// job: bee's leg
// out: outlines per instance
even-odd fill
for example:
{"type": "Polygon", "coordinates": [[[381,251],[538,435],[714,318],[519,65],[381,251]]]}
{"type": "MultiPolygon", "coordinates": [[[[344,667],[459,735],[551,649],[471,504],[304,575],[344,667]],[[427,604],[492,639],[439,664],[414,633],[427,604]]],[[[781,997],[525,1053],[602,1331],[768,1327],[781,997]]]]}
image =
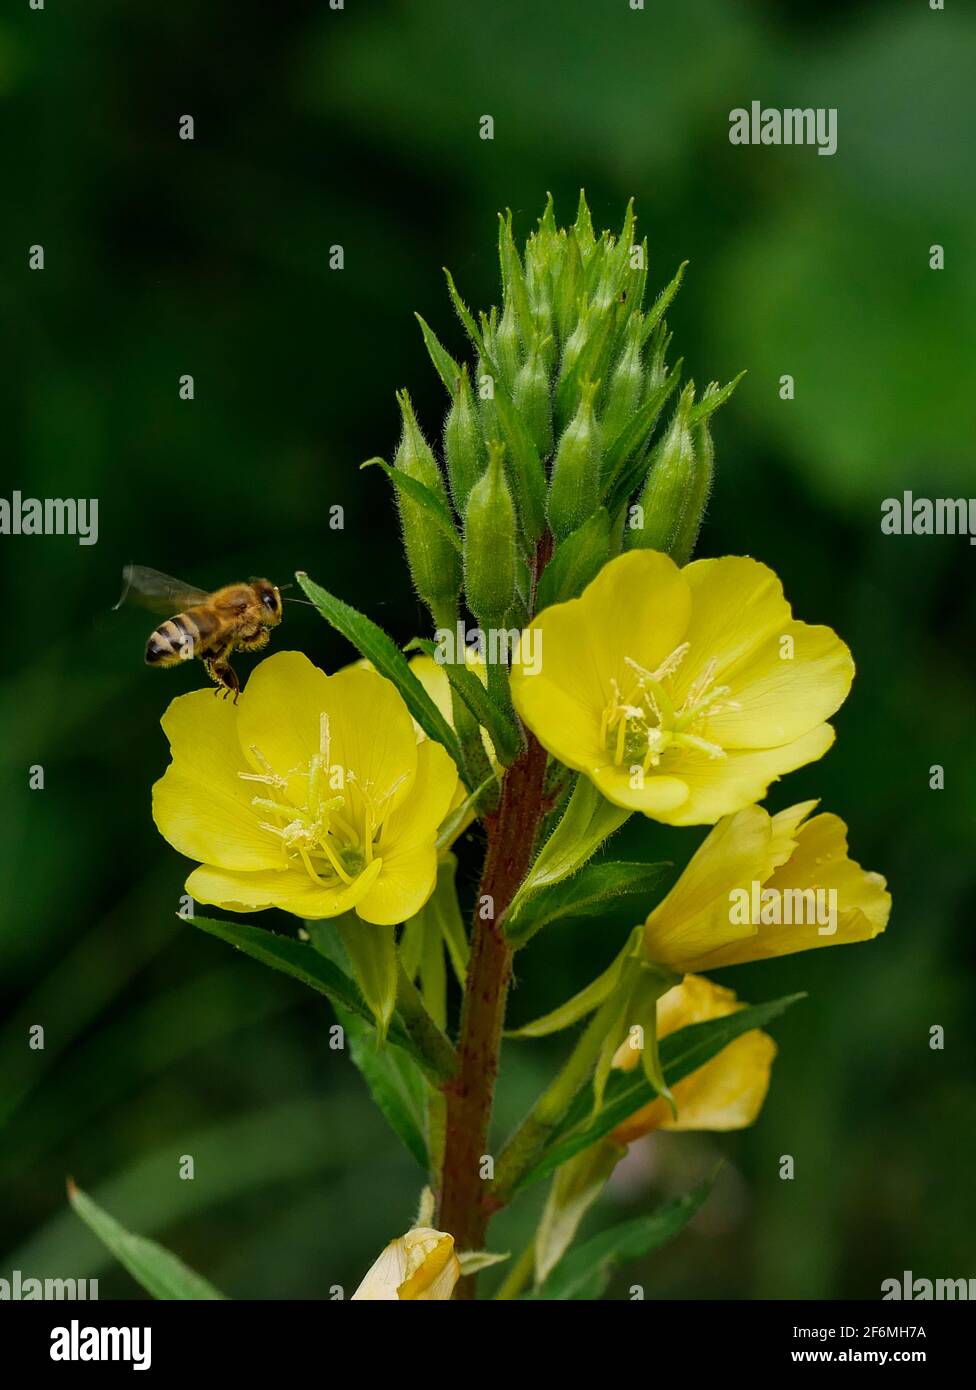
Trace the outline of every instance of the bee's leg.
{"type": "Polygon", "coordinates": [[[228,658],[231,648],[226,647],[212,656],[203,658],[203,663],[209,677],[216,684],[215,696],[223,695],[224,699],[233,692],[236,704],[240,688],[236,673],[230,665],[228,658]]]}
{"type": "Polygon", "coordinates": [[[270,639],[270,630],[260,626],[253,635],[243,636],[239,635],[236,644],[238,650],[250,652],[259,650],[265,647],[270,639]]]}
{"type": "Polygon", "coordinates": [[[223,693],[225,699],[232,693],[235,706],[238,702],[240,689],[238,677],[228,660],[225,658],[215,665],[214,676],[224,688],[223,693]]]}

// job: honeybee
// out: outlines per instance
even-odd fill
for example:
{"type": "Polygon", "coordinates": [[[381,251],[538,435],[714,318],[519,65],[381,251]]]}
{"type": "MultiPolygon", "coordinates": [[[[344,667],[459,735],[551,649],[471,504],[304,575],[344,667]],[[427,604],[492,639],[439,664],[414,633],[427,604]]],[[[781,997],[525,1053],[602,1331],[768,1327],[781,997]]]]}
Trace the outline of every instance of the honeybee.
{"type": "Polygon", "coordinates": [[[267,646],[271,629],[282,621],[283,611],[280,590],[267,579],[257,578],[223,587],[210,593],[146,567],[129,565],[122,571],[125,588],[116,608],[130,600],[155,612],[173,615],[153,631],[146,644],[145,661],[149,666],[170,667],[197,656],[218,688],[215,694],[232,695],[236,704],[240,689],[238,678],[229,660],[235,650],[251,652],[267,646]]]}

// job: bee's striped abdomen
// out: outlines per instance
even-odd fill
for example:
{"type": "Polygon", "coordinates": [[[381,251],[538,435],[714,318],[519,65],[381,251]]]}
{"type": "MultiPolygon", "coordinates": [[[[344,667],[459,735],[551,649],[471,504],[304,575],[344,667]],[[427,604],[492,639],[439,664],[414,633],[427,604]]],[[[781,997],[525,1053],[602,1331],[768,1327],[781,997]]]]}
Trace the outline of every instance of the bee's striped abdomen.
{"type": "Polygon", "coordinates": [[[160,625],[151,635],[147,643],[145,659],[149,665],[169,666],[194,657],[206,655],[212,637],[219,624],[216,618],[203,607],[179,614],[160,625]]]}

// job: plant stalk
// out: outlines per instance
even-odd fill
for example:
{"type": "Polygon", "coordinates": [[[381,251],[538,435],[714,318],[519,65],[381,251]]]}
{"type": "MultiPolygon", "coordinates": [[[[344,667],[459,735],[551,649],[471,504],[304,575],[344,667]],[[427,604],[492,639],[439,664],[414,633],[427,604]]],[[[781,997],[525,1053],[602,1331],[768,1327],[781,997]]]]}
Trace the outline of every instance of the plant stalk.
{"type": "MultiPolygon", "coordinates": [[[[502,918],[529,867],[542,813],[546,753],[531,735],[526,748],[504,777],[498,810],[487,817],[488,848],[474,916],[470,957],[461,1020],[458,1075],[443,1088],[447,1103],[445,1154],[442,1177],[439,1228],[453,1234],[457,1250],[481,1250],[492,1211],[483,1161],[488,1155],[488,1133],[511,968],[512,953],[504,934],[502,918]]],[[[474,1297],[473,1277],[462,1279],[455,1297],[474,1297]]]]}

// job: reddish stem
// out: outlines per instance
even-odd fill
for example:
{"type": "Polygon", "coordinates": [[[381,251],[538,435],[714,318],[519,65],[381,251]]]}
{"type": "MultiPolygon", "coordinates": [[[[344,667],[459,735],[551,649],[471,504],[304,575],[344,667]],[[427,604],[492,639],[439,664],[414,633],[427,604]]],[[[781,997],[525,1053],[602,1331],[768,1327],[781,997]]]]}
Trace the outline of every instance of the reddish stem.
{"type": "MultiPolygon", "coordinates": [[[[488,1153],[488,1133],[511,968],[511,954],[500,920],[528,870],[543,809],[542,791],[546,765],[546,752],[530,734],[527,748],[505,775],[498,810],[487,818],[488,848],[476,906],[458,1049],[459,1066],[456,1077],[444,1087],[447,1104],[446,1135],[439,1221],[440,1228],[453,1234],[458,1251],[482,1249],[492,1208],[487,1196],[488,1182],[482,1171],[482,1160],[488,1153]]],[[[456,1296],[474,1297],[473,1279],[464,1279],[456,1296]]]]}

